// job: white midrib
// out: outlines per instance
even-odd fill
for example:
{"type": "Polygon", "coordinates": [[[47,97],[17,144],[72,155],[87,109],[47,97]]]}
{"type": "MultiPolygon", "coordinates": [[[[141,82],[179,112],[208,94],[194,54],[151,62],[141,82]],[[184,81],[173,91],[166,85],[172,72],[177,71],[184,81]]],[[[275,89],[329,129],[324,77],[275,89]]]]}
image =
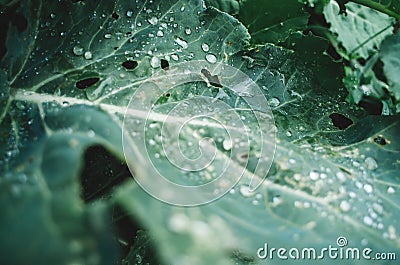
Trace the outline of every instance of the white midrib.
{"type": "MultiPolygon", "coordinates": [[[[200,117],[199,119],[192,119],[188,122],[186,122],[188,117],[178,117],[160,113],[150,112],[150,115],[147,110],[127,108],[126,106],[119,106],[103,103],[92,102],[92,101],[85,99],[78,99],[73,97],[50,95],[52,94],[44,94],[28,91],[18,91],[13,99],[16,100],[31,102],[40,105],[47,102],[55,102],[61,105],[66,102],[68,102],[69,106],[83,104],[89,106],[96,106],[111,114],[118,114],[122,116],[127,115],[131,118],[141,119],[143,120],[159,122],[170,122],[198,126],[205,126],[211,128],[235,130],[239,132],[246,133],[244,129],[240,127],[234,127],[214,122],[210,119],[205,120],[200,117]]],[[[233,112],[239,109],[232,109],[233,112]]]]}

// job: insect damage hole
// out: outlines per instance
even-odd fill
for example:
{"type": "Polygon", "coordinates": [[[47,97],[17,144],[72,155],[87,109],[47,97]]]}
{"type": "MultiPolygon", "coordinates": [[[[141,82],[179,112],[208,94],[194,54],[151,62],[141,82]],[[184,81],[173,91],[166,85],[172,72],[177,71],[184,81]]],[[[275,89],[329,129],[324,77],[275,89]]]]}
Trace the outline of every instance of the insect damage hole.
{"type": "Polygon", "coordinates": [[[119,18],[119,15],[115,12],[112,13],[112,18],[116,19],[115,20],[119,18]]]}
{"type": "Polygon", "coordinates": [[[75,84],[78,89],[85,89],[91,86],[92,86],[97,83],[100,79],[101,78],[96,77],[94,78],[90,78],[84,79],[79,81],[75,84]]]}
{"type": "Polygon", "coordinates": [[[374,138],[374,142],[379,145],[384,146],[389,143],[389,141],[385,139],[386,138],[381,135],[378,135],[378,136],[374,138]]]}
{"type": "Polygon", "coordinates": [[[167,60],[163,59],[161,59],[161,68],[164,70],[168,70],[169,68],[169,62],[167,60]]]}
{"type": "Polygon", "coordinates": [[[208,82],[206,82],[210,84],[209,85],[220,88],[224,87],[222,86],[218,76],[217,75],[213,75],[206,69],[202,69],[201,72],[204,75],[208,82]]]}
{"type": "Polygon", "coordinates": [[[125,69],[130,70],[131,70],[135,69],[138,65],[137,61],[130,60],[126,60],[126,61],[122,63],[122,65],[125,69]]]}
{"type": "Polygon", "coordinates": [[[347,128],[354,123],[353,122],[353,121],[347,117],[341,114],[337,113],[333,113],[329,115],[329,117],[332,121],[333,125],[341,130],[343,130],[347,128]]]}

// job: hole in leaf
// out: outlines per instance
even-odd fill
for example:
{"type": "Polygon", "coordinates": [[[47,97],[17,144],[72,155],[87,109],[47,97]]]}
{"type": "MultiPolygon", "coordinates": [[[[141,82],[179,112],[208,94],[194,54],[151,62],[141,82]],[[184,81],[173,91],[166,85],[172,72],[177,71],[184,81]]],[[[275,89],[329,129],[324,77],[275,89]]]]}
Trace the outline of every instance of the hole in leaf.
{"type": "Polygon", "coordinates": [[[378,79],[386,83],[387,83],[387,80],[385,75],[383,71],[383,63],[380,59],[374,64],[373,69],[373,71],[378,79]]]}
{"type": "Polygon", "coordinates": [[[122,66],[128,70],[131,70],[137,67],[138,65],[138,63],[136,61],[128,60],[124,62],[123,61],[122,66]]]}
{"type": "Polygon", "coordinates": [[[216,75],[211,75],[211,73],[206,69],[202,69],[201,72],[207,79],[210,85],[214,86],[215,87],[221,88],[223,87],[220,82],[219,77],[216,75]]]}
{"type": "Polygon", "coordinates": [[[329,117],[332,121],[333,125],[341,130],[343,130],[347,128],[354,123],[353,122],[353,121],[345,116],[341,114],[337,113],[333,113],[329,115],[329,117]]]}
{"type": "Polygon", "coordinates": [[[114,50],[118,50],[119,47],[114,47],[114,50]]]}
{"type": "Polygon", "coordinates": [[[96,145],[88,148],[84,155],[84,167],[80,176],[82,189],[80,194],[85,202],[89,202],[107,195],[116,186],[125,180],[132,177],[126,164],[120,161],[108,152],[104,147],[96,145]]]}
{"type": "Polygon", "coordinates": [[[100,78],[96,77],[92,78],[89,78],[81,80],[77,82],[76,83],[76,87],[80,89],[85,89],[91,86],[92,86],[100,80],[100,78]]]}
{"type": "Polygon", "coordinates": [[[168,99],[171,95],[168,91],[165,95],[168,99]]]}
{"type": "Polygon", "coordinates": [[[119,15],[115,12],[112,13],[112,18],[117,19],[119,18],[119,15]]]}
{"type": "Polygon", "coordinates": [[[360,103],[358,105],[365,109],[370,115],[381,115],[383,109],[383,105],[381,101],[368,97],[364,97],[360,103]]]}
{"type": "Polygon", "coordinates": [[[161,68],[164,70],[168,70],[169,68],[169,62],[167,60],[163,59],[161,59],[161,68]]]}
{"type": "Polygon", "coordinates": [[[382,136],[381,135],[377,136],[375,139],[374,137],[374,142],[378,144],[379,145],[383,146],[389,143],[388,142],[383,136],[382,136]]]}

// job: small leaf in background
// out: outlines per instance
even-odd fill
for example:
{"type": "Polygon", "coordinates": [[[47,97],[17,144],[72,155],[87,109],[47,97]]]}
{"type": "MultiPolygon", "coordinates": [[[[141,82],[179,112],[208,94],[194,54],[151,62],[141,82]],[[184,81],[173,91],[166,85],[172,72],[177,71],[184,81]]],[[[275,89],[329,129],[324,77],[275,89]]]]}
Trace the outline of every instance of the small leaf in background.
{"type": "Polygon", "coordinates": [[[340,14],[340,8],[337,2],[333,0],[331,0],[324,8],[323,12],[327,21],[330,25],[330,31],[337,35],[337,40],[339,47],[342,47],[346,51],[342,54],[346,59],[359,58],[367,59],[371,55],[377,52],[383,39],[392,33],[393,27],[394,19],[387,15],[381,13],[368,7],[350,2],[345,5],[346,9],[346,14],[340,14]]]}
{"type": "Polygon", "coordinates": [[[387,79],[389,85],[388,89],[397,102],[396,107],[396,112],[400,114],[400,78],[399,74],[397,70],[400,65],[400,60],[399,56],[400,50],[400,34],[395,34],[397,35],[390,36],[385,39],[382,44],[380,52],[380,57],[382,61],[383,65],[383,70],[387,79]]]}
{"type": "Polygon", "coordinates": [[[290,33],[298,30],[302,30],[306,27],[309,14],[304,10],[304,5],[295,0],[289,0],[285,1],[273,0],[266,1],[262,0],[247,0],[241,1],[233,0],[229,1],[221,0],[212,0],[208,1],[205,1],[208,6],[213,6],[238,18],[246,27],[248,29],[251,36],[252,43],[259,44],[284,42],[288,37],[290,33]]]}

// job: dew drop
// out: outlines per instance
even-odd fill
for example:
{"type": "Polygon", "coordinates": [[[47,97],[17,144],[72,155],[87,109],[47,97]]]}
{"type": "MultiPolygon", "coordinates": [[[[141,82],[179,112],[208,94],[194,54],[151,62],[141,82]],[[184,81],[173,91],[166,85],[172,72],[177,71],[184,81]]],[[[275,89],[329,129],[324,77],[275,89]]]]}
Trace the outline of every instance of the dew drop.
{"type": "Polygon", "coordinates": [[[133,13],[131,10],[128,10],[126,13],[127,17],[132,17],[133,13]]]}
{"type": "Polygon", "coordinates": [[[274,97],[275,98],[271,98],[268,102],[269,106],[274,107],[276,107],[280,105],[280,101],[279,99],[274,97]]]}
{"type": "Polygon", "coordinates": [[[372,208],[373,206],[373,208],[378,214],[382,214],[384,210],[383,206],[382,205],[377,203],[373,203],[372,208]]]}
{"type": "Polygon", "coordinates": [[[185,28],[185,33],[188,35],[190,35],[192,32],[190,28],[185,28]]]}
{"type": "Polygon", "coordinates": [[[392,187],[388,187],[387,192],[389,194],[394,194],[395,193],[395,189],[392,187]]]}
{"type": "Polygon", "coordinates": [[[54,19],[56,16],[54,13],[51,13],[50,16],[50,18],[54,19]]]}
{"type": "Polygon", "coordinates": [[[209,45],[205,43],[204,42],[201,46],[201,47],[204,52],[208,52],[209,50],[209,45]]]}
{"type": "Polygon", "coordinates": [[[223,146],[224,150],[228,151],[232,149],[233,144],[231,140],[229,139],[225,139],[223,142],[223,146]]]}
{"type": "Polygon", "coordinates": [[[86,51],[84,54],[84,58],[88,60],[93,58],[92,55],[93,54],[89,51],[86,51]]]}
{"type": "Polygon", "coordinates": [[[16,106],[18,109],[23,110],[25,109],[25,105],[20,101],[17,101],[16,106]]]}
{"type": "Polygon", "coordinates": [[[178,37],[175,37],[175,42],[184,49],[187,49],[188,47],[188,43],[184,40],[178,37]]]}
{"type": "Polygon", "coordinates": [[[158,57],[154,56],[153,56],[150,61],[150,65],[154,68],[158,68],[160,65],[160,61],[158,57]]]}
{"type": "Polygon", "coordinates": [[[375,159],[371,157],[367,157],[365,160],[365,164],[367,169],[372,170],[374,170],[378,168],[378,165],[375,159]]]}
{"type": "Polygon", "coordinates": [[[351,208],[351,206],[349,202],[347,201],[342,201],[340,204],[340,209],[344,212],[348,212],[351,208]]]}
{"type": "Polygon", "coordinates": [[[173,60],[178,61],[179,60],[179,56],[176,54],[172,54],[171,57],[173,60]]]}
{"type": "Polygon", "coordinates": [[[109,33],[108,33],[104,35],[105,40],[106,39],[109,39],[113,36],[109,33]]]}
{"type": "Polygon", "coordinates": [[[363,187],[366,192],[368,193],[372,193],[373,189],[372,185],[368,184],[365,184],[363,187]]]}
{"type": "Polygon", "coordinates": [[[158,18],[154,16],[150,18],[149,17],[148,22],[152,25],[156,25],[158,22],[158,18]]]}
{"type": "Polygon", "coordinates": [[[336,173],[336,177],[341,181],[345,181],[346,179],[346,177],[344,173],[340,171],[336,173]]]}
{"type": "Polygon", "coordinates": [[[157,30],[157,36],[159,37],[163,37],[164,35],[163,31],[159,30],[158,32],[157,30]]]}
{"type": "Polygon", "coordinates": [[[171,231],[177,232],[181,232],[185,231],[188,227],[189,225],[189,221],[185,214],[175,214],[174,215],[173,214],[169,220],[168,225],[168,226],[171,231]]]}
{"type": "Polygon", "coordinates": [[[208,62],[211,63],[216,63],[217,59],[215,55],[213,54],[207,54],[205,57],[208,62]]]}
{"type": "Polygon", "coordinates": [[[95,132],[93,130],[89,130],[87,133],[87,136],[91,138],[93,138],[95,136],[95,132]]]}
{"type": "Polygon", "coordinates": [[[311,180],[315,180],[319,179],[320,173],[316,171],[311,171],[309,175],[311,180]]]}
{"type": "Polygon", "coordinates": [[[73,47],[73,53],[78,56],[82,55],[84,52],[84,48],[82,46],[78,45],[77,45],[73,47]]]}
{"type": "Polygon", "coordinates": [[[366,215],[363,219],[364,224],[369,225],[367,226],[371,226],[373,223],[373,221],[371,217],[367,216],[366,215]]]}
{"type": "Polygon", "coordinates": [[[255,192],[254,191],[250,191],[249,186],[247,185],[241,185],[239,190],[242,196],[246,197],[250,197],[255,195],[255,192]]]}

